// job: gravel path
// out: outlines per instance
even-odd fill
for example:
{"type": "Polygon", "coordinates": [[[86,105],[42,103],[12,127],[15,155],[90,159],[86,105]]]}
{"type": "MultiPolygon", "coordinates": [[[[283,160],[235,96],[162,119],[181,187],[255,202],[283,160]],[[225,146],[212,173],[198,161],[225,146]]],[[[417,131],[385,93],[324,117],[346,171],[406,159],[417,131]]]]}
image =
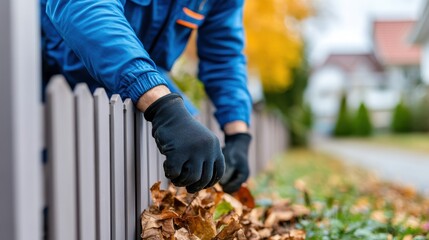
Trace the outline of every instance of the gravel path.
{"type": "Polygon", "coordinates": [[[407,185],[413,186],[422,193],[429,194],[429,154],[420,153],[394,148],[376,146],[359,142],[346,141],[316,138],[312,144],[312,148],[321,151],[334,155],[342,159],[346,162],[363,167],[372,171],[381,178],[390,181],[407,185]]]}

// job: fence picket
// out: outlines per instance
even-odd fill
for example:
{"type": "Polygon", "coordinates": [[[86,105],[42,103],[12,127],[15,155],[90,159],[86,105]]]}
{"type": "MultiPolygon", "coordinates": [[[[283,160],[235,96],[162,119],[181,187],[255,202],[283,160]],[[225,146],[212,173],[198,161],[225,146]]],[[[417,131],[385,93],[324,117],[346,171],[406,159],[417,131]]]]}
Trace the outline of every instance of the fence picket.
{"type": "Polygon", "coordinates": [[[258,139],[256,138],[258,137],[256,133],[256,127],[258,124],[257,119],[254,113],[252,113],[252,122],[251,126],[249,130],[251,137],[252,135],[252,140],[250,145],[249,148],[248,157],[249,155],[249,161],[250,175],[252,176],[256,176],[257,173],[255,167],[253,166],[256,166],[256,162],[258,161],[256,154],[256,146],[259,146],[256,144],[258,139]]]}
{"type": "Polygon", "coordinates": [[[95,201],[95,173],[94,130],[94,105],[92,96],[86,84],[77,84],[74,91],[75,97],[76,121],[76,134],[77,170],[78,204],[78,218],[79,240],[94,240],[96,235],[95,226],[95,201]]]}
{"type": "Polygon", "coordinates": [[[137,225],[137,235],[136,239],[140,239],[141,228],[140,221],[140,215],[149,205],[149,193],[148,170],[148,157],[147,155],[148,151],[147,136],[150,135],[147,128],[147,124],[144,118],[144,114],[138,111],[136,118],[136,156],[137,160],[136,165],[136,190],[137,209],[135,217],[137,225]]]}
{"type": "Polygon", "coordinates": [[[112,198],[111,202],[112,216],[112,220],[111,224],[112,230],[112,240],[121,240],[126,238],[125,229],[125,178],[124,141],[124,124],[123,103],[119,95],[116,94],[111,97],[110,104],[110,122],[111,158],[111,194],[112,198]]]}
{"type": "Polygon", "coordinates": [[[134,106],[130,98],[124,101],[124,116],[125,146],[125,152],[126,176],[125,174],[126,180],[126,223],[127,239],[136,239],[136,221],[135,217],[136,211],[136,183],[135,185],[136,177],[136,173],[135,142],[135,117],[134,106]]]}
{"type": "Polygon", "coordinates": [[[207,101],[206,105],[207,109],[206,112],[207,116],[206,117],[207,121],[206,125],[218,138],[221,144],[222,147],[223,145],[224,139],[224,135],[222,131],[213,114],[215,110],[215,107],[211,103],[207,101]]]}
{"type": "Polygon", "coordinates": [[[111,193],[110,184],[111,180],[110,175],[110,147],[109,104],[108,96],[103,88],[97,88],[94,93],[95,113],[95,146],[96,168],[96,226],[97,238],[98,240],[111,239],[111,193]]]}
{"type": "Polygon", "coordinates": [[[76,179],[75,134],[74,130],[75,126],[74,117],[74,99],[70,88],[63,77],[55,77],[51,81],[47,88],[46,116],[47,126],[47,148],[48,152],[47,173],[48,175],[46,180],[47,186],[48,218],[49,229],[48,230],[48,239],[52,239],[73,240],[78,239],[77,233],[76,184],[76,179]]]}
{"type": "MultiPolygon", "coordinates": [[[[158,149],[155,141],[151,134],[147,134],[148,154],[148,165],[149,187],[153,185],[155,183],[161,179],[159,179],[159,175],[158,166],[159,168],[157,153],[158,155],[158,149]]],[[[151,123],[147,122],[147,125],[148,133],[152,133],[152,127],[151,123]]]]}
{"type": "Polygon", "coordinates": [[[161,188],[166,189],[168,186],[169,181],[165,176],[163,165],[164,161],[165,161],[166,157],[163,155],[158,151],[157,150],[157,154],[158,172],[158,178],[161,182],[161,188]]]}

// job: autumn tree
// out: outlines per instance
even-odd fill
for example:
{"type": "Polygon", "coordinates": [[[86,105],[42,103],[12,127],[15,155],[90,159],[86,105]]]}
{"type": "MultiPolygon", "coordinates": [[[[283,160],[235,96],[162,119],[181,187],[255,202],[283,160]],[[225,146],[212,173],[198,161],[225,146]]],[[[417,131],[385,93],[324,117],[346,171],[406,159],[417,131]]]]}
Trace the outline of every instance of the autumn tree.
{"type": "Polygon", "coordinates": [[[309,68],[308,63],[305,58],[305,45],[301,35],[300,22],[309,16],[312,12],[310,0],[247,0],[245,5],[244,18],[244,23],[247,37],[246,48],[249,65],[249,74],[257,75],[261,81],[264,90],[264,94],[267,105],[281,112],[288,126],[289,134],[291,138],[290,145],[297,146],[306,145],[308,132],[310,127],[306,122],[308,117],[307,110],[304,105],[303,94],[307,84],[309,73],[309,68]]]}
{"type": "Polygon", "coordinates": [[[274,92],[284,91],[291,85],[293,77],[293,69],[301,66],[303,42],[300,32],[299,25],[300,21],[308,17],[311,11],[310,2],[306,0],[247,0],[245,4],[244,18],[244,22],[246,33],[246,52],[248,57],[250,72],[252,74],[258,74],[265,91],[274,92]]]}

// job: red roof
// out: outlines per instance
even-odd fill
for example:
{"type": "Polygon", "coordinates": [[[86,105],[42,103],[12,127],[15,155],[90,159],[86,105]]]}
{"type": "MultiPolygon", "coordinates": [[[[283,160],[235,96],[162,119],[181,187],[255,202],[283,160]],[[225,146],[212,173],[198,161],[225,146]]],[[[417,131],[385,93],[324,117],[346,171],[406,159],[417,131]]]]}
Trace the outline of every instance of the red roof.
{"type": "Polygon", "coordinates": [[[368,67],[375,72],[379,72],[383,71],[383,68],[379,62],[372,53],[367,53],[357,54],[351,53],[353,54],[330,54],[325,61],[322,66],[332,65],[336,66],[349,73],[354,72],[359,67],[364,65],[368,67]]]}
{"type": "Polygon", "coordinates": [[[421,52],[419,47],[411,44],[408,38],[416,21],[374,21],[373,26],[374,50],[376,55],[383,64],[390,65],[415,65],[420,63],[421,52]]]}

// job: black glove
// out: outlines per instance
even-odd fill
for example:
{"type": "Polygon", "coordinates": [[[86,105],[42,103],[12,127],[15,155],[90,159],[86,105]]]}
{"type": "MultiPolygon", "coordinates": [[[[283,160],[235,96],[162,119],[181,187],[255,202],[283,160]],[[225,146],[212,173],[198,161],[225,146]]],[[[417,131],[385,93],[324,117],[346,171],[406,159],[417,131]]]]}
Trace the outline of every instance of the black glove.
{"type": "Polygon", "coordinates": [[[222,150],[225,158],[226,168],[225,174],[219,183],[222,185],[224,191],[228,193],[232,193],[238,191],[242,184],[246,181],[249,176],[248,153],[249,146],[251,139],[250,134],[244,133],[240,133],[232,135],[225,135],[225,146],[222,150]]]}
{"type": "Polygon", "coordinates": [[[186,187],[188,192],[193,193],[205,188],[211,187],[220,180],[224,173],[225,165],[219,141],[215,135],[192,117],[185,107],[182,98],[177,94],[169,94],[152,103],[144,113],[145,119],[151,122],[153,127],[152,136],[155,138],[159,151],[167,157],[163,165],[166,177],[175,185],[181,187],[186,187]]]}

